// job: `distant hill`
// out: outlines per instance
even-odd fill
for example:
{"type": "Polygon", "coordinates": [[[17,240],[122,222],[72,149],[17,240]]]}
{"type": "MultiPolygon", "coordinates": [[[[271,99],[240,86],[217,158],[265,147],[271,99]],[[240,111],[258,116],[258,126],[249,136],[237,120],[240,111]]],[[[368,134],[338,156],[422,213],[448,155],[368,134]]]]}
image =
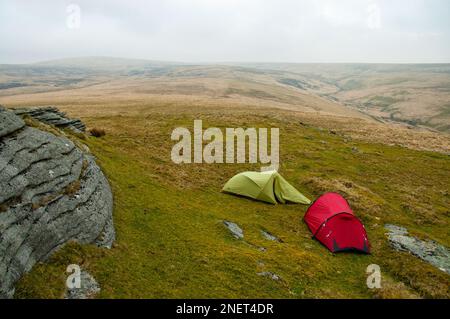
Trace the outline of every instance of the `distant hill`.
{"type": "Polygon", "coordinates": [[[74,68],[89,69],[99,71],[121,71],[136,68],[146,68],[158,66],[164,66],[178,64],[171,62],[156,61],[141,59],[131,59],[112,57],[76,57],[72,58],[69,58],[45,61],[32,64],[34,66],[55,67],[74,68]]]}
{"type": "Polygon", "coordinates": [[[93,86],[100,91],[95,94],[114,87],[110,94],[136,94],[143,98],[151,98],[164,95],[179,98],[196,96],[222,102],[261,105],[273,108],[290,109],[302,111],[322,112],[342,116],[373,118],[379,121],[402,123],[434,129],[450,133],[450,64],[296,64],[268,63],[224,64],[220,65],[206,64],[188,64],[137,59],[128,59],[108,57],[81,57],[48,61],[32,64],[10,65],[0,65],[0,99],[8,101],[7,97],[25,94],[45,93],[64,90],[81,90],[76,93],[87,97],[92,91],[86,92],[87,88],[93,86]]]}
{"type": "Polygon", "coordinates": [[[403,122],[415,126],[423,126],[433,128],[441,131],[450,132],[450,64],[249,64],[245,66],[263,70],[277,70],[283,72],[289,72],[296,83],[303,83],[301,88],[339,102],[382,120],[387,121],[403,122]]]}
{"type": "Polygon", "coordinates": [[[167,98],[182,100],[195,97],[228,106],[235,104],[264,106],[268,108],[276,108],[354,117],[366,117],[363,113],[317,95],[301,91],[279,81],[286,77],[286,72],[261,70],[240,66],[199,64],[195,65],[148,61],[97,57],[99,58],[85,58],[67,59],[24,65],[0,65],[0,85],[5,88],[0,90],[0,103],[9,104],[19,100],[23,103],[27,101],[30,93],[34,102],[41,97],[47,100],[58,101],[62,94],[67,97],[80,96],[84,98],[106,94],[120,98],[142,99],[149,100],[163,96],[167,98]]]}

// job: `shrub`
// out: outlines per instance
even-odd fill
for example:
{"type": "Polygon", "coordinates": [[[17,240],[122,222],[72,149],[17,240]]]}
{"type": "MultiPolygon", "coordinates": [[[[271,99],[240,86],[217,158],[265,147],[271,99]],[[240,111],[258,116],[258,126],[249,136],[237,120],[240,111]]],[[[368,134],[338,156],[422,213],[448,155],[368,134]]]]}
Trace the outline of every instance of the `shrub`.
{"type": "Polygon", "coordinates": [[[89,131],[92,136],[97,137],[101,137],[105,135],[106,135],[106,133],[104,129],[97,128],[93,128],[89,131]]]}

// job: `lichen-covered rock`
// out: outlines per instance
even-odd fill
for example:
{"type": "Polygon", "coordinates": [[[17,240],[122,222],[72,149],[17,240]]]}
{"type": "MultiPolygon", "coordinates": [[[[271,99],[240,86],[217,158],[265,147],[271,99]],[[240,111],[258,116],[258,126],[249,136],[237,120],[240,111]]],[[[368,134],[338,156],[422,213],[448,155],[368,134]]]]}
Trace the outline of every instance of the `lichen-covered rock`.
{"type": "Polygon", "coordinates": [[[450,274],[450,250],[447,248],[431,240],[421,240],[415,237],[408,235],[408,231],[406,228],[394,225],[388,224],[384,226],[388,231],[388,237],[390,245],[395,249],[399,251],[406,251],[438,268],[440,270],[450,274]]]}
{"type": "Polygon", "coordinates": [[[100,245],[110,247],[115,238],[112,217],[113,198],[109,183],[95,162],[93,156],[77,147],[74,143],[64,136],[58,136],[25,125],[21,118],[8,110],[0,108],[0,297],[13,297],[15,283],[23,274],[31,269],[36,262],[44,260],[54,251],[68,241],[73,240],[83,243],[96,243],[100,245]]]}
{"type": "Polygon", "coordinates": [[[44,123],[53,125],[59,128],[67,128],[73,131],[78,132],[84,132],[86,128],[84,123],[81,120],[68,118],[65,113],[61,112],[57,108],[49,106],[50,107],[41,107],[21,108],[11,109],[15,114],[20,116],[27,115],[32,117],[44,123]]]}

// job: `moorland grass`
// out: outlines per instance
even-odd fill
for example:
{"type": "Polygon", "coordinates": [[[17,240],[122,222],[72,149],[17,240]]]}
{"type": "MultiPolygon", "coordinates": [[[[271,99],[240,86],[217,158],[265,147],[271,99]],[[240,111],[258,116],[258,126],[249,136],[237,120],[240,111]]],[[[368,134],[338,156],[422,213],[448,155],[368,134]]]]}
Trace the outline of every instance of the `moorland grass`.
{"type": "Polygon", "coordinates": [[[77,263],[90,272],[102,286],[99,298],[343,298],[450,297],[448,275],[408,254],[393,251],[388,244],[383,225],[388,222],[405,226],[414,235],[435,240],[449,247],[450,158],[443,154],[354,140],[313,125],[300,125],[297,117],[285,116],[269,117],[262,113],[220,113],[207,111],[167,114],[156,112],[145,115],[116,115],[82,118],[88,125],[108,128],[108,134],[100,139],[92,137],[80,141],[88,145],[110,181],[114,194],[114,217],[117,239],[111,250],[73,243],[66,245],[45,263],[39,264],[17,284],[16,298],[58,298],[63,297],[66,265],[77,263]],[[221,193],[220,188],[232,175],[245,170],[257,170],[260,166],[247,164],[173,164],[170,159],[171,146],[170,133],[175,127],[184,126],[192,129],[193,122],[200,114],[204,127],[280,127],[280,174],[312,200],[325,191],[338,191],[344,194],[365,225],[373,247],[371,255],[345,253],[333,254],[313,239],[302,219],[307,207],[303,205],[271,205],[221,193]],[[382,290],[369,290],[366,285],[366,267],[373,263],[380,264],[382,273],[382,290]],[[242,226],[246,241],[235,240],[222,224],[222,220],[230,220],[242,226]],[[283,239],[281,243],[268,241],[260,235],[261,228],[283,239]],[[256,274],[262,271],[277,273],[282,278],[279,282],[256,274]],[[256,247],[266,247],[266,252],[260,251],[256,247]]]}

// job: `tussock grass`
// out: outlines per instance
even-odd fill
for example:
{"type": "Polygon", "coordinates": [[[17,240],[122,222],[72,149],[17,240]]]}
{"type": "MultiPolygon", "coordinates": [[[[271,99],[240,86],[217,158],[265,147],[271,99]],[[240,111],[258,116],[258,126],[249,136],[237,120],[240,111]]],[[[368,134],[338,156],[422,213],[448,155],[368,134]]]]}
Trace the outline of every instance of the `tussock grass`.
{"type": "Polygon", "coordinates": [[[93,128],[89,130],[90,135],[94,137],[101,137],[105,135],[106,135],[106,131],[104,129],[98,128],[93,128]]]}

